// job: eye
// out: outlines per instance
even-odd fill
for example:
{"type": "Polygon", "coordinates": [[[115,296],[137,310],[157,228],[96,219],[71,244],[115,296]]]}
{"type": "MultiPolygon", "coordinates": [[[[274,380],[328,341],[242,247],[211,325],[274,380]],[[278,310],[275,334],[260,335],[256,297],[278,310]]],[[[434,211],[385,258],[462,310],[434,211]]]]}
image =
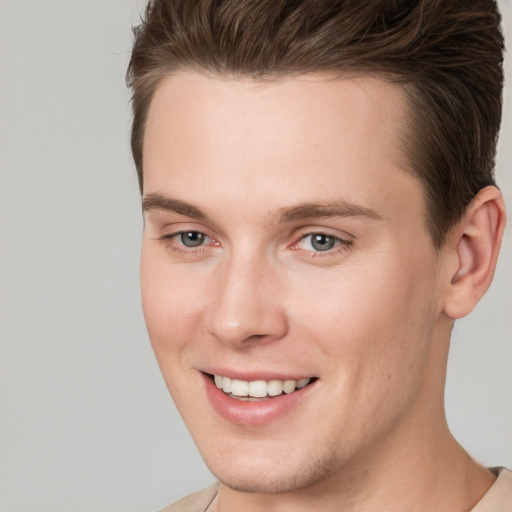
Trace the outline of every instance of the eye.
{"type": "Polygon", "coordinates": [[[202,257],[210,254],[210,250],[221,245],[220,243],[201,230],[195,229],[188,229],[185,227],[181,230],[177,230],[172,233],[166,234],[159,237],[165,247],[176,255],[191,258],[202,257]]]}
{"type": "Polygon", "coordinates": [[[209,238],[204,234],[197,231],[186,231],[177,234],[175,236],[182,245],[189,248],[193,248],[198,247],[204,244],[204,242],[209,238]]]}
{"type": "Polygon", "coordinates": [[[349,242],[341,239],[341,238],[323,233],[313,233],[305,235],[301,238],[297,245],[300,249],[318,252],[324,252],[332,250],[334,248],[343,244],[348,244],[349,242]]]}

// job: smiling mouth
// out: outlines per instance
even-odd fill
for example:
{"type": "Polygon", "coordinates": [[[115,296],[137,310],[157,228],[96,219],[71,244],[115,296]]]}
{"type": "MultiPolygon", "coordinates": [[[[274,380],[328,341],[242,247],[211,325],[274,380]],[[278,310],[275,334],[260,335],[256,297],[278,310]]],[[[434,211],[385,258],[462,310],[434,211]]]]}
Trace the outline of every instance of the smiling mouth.
{"type": "Polygon", "coordinates": [[[256,401],[267,400],[284,395],[291,394],[309,385],[314,382],[317,378],[303,378],[296,380],[289,379],[285,380],[274,379],[266,381],[266,380],[245,381],[219,375],[208,375],[215,383],[217,388],[221,390],[229,397],[237,400],[248,401],[256,401]]]}

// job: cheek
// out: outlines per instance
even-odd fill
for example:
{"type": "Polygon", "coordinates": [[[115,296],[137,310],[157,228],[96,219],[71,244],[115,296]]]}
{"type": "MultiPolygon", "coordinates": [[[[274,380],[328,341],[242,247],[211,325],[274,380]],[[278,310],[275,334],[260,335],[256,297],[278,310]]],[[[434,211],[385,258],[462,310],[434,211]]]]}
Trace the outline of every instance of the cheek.
{"type": "Polygon", "coordinates": [[[320,278],[315,274],[309,277],[306,272],[296,277],[300,282],[295,285],[296,290],[291,294],[293,303],[293,313],[298,322],[302,319],[315,331],[324,333],[327,339],[344,339],[347,348],[356,349],[382,337],[398,328],[404,322],[409,321],[408,312],[415,313],[420,298],[424,293],[423,286],[411,276],[406,275],[398,269],[391,267],[387,269],[382,265],[376,266],[365,265],[362,270],[342,269],[337,273],[326,274],[320,278]]]}
{"type": "MultiPolygon", "coordinates": [[[[329,279],[312,281],[303,295],[296,303],[295,319],[311,333],[306,337],[313,337],[318,345],[323,363],[336,375],[342,375],[343,385],[361,389],[361,380],[377,394],[389,387],[407,381],[425,362],[432,329],[435,302],[433,298],[432,285],[428,277],[416,270],[416,265],[395,264],[396,258],[389,258],[389,263],[381,261],[377,264],[366,263],[361,270],[351,269],[329,279]],[[337,365],[328,364],[332,360],[339,361],[337,365]]],[[[303,273],[301,280],[306,279],[303,273]]]]}
{"type": "Polygon", "coordinates": [[[169,264],[164,258],[152,255],[150,250],[143,250],[141,260],[141,287],[143,311],[150,339],[157,358],[178,355],[180,350],[193,338],[195,333],[201,327],[197,319],[201,317],[202,299],[205,295],[203,285],[207,281],[198,276],[192,276],[179,271],[179,266],[169,264]]]}
{"type": "Polygon", "coordinates": [[[141,260],[141,287],[143,311],[150,340],[158,365],[168,389],[181,415],[186,416],[197,414],[200,418],[201,411],[196,411],[196,391],[192,384],[198,377],[187,362],[191,351],[195,348],[194,339],[198,339],[201,326],[199,322],[201,305],[197,298],[201,296],[200,286],[203,281],[196,279],[191,279],[189,275],[184,276],[175,265],[171,265],[160,255],[143,248],[141,260]]]}

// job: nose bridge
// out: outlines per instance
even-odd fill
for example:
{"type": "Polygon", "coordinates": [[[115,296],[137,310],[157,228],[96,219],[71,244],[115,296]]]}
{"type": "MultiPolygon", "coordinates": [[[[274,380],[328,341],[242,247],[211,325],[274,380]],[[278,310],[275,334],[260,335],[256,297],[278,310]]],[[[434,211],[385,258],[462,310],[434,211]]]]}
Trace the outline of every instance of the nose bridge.
{"type": "Polygon", "coordinates": [[[279,281],[276,269],[272,262],[260,253],[245,251],[234,252],[224,261],[215,281],[215,289],[210,306],[208,324],[209,331],[224,344],[240,345],[256,339],[263,341],[282,337],[286,331],[287,323],[284,308],[279,303],[279,281]]]}

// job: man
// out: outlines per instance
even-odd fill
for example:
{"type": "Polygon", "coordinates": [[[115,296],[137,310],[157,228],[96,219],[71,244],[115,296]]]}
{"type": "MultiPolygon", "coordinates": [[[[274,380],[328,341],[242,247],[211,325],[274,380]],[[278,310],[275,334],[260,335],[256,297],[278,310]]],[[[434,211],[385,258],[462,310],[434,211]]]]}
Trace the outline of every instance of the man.
{"type": "Polygon", "coordinates": [[[217,511],[260,510],[502,512],[512,510],[512,474],[506,470],[490,470],[474,462],[448,431],[443,404],[446,363],[453,322],[469,313],[491,284],[505,222],[505,206],[493,178],[495,146],[501,114],[503,44],[495,2],[484,0],[467,3],[444,0],[390,1],[232,0],[157,0],[149,3],[144,22],[138,27],[129,72],[134,112],[132,148],[140,181],[145,221],[141,268],[143,306],[151,342],[168,388],[205,461],[220,484],[185,499],[165,510],[217,511]]]}

